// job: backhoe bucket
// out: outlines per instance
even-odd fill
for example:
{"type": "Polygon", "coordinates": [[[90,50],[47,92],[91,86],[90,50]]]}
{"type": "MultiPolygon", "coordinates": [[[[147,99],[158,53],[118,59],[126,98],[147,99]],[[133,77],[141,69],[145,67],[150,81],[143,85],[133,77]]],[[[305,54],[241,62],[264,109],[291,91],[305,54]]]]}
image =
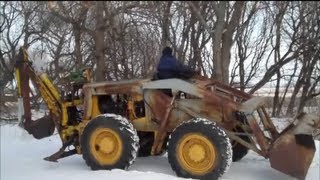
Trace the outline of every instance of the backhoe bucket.
{"type": "Polygon", "coordinates": [[[26,130],[31,134],[37,139],[41,139],[52,135],[53,134],[55,129],[55,125],[54,122],[50,116],[45,116],[41,118],[30,122],[30,125],[26,126],[26,130]]]}
{"type": "Polygon", "coordinates": [[[269,156],[271,167],[284,173],[297,178],[300,180],[304,180],[308,171],[309,167],[312,162],[315,152],[315,144],[312,136],[303,134],[294,134],[292,130],[287,130],[286,132],[281,134],[279,138],[274,142],[269,152],[269,156]]]}

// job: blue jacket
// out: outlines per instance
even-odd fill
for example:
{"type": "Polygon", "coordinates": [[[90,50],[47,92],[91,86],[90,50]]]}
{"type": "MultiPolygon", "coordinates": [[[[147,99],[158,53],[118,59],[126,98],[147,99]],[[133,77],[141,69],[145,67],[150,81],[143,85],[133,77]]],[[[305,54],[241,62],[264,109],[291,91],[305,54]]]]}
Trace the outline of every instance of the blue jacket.
{"type": "Polygon", "coordinates": [[[180,63],[174,56],[170,55],[166,54],[168,55],[163,55],[160,59],[160,61],[158,65],[157,70],[158,71],[157,75],[159,79],[178,78],[189,78],[193,75],[193,71],[189,68],[180,63]]]}

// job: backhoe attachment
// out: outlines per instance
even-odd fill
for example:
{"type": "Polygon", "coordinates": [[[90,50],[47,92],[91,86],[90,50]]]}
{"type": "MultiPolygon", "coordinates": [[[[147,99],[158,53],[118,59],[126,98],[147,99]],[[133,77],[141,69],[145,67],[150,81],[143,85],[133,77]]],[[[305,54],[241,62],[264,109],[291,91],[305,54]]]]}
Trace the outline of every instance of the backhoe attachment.
{"type": "Polygon", "coordinates": [[[30,89],[29,80],[32,80],[33,84],[38,87],[43,95],[44,99],[49,98],[53,99],[53,95],[50,87],[46,86],[45,82],[38,76],[32,66],[31,62],[29,61],[27,52],[22,48],[20,48],[19,54],[16,59],[15,70],[18,89],[18,94],[20,101],[19,108],[24,107],[19,115],[19,119],[21,120],[19,125],[25,129],[28,133],[33,135],[37,139],[39,139],[50,136],[52,135],[55,129],[55,124],[51,115],[51,112],[50,114],[36,120],[31,120],[30,89]]]}

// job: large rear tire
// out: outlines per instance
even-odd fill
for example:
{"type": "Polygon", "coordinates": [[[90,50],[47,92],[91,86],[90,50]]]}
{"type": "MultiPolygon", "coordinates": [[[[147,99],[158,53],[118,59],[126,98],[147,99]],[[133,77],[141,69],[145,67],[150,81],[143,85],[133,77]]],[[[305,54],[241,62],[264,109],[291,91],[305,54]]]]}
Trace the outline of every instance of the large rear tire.
{"type": "Polygon", "coordinates": [[[232,161],[232,149],[229,138],[224,131],[215,124],[215,123],[205,119],[197,118],[183,123],[176,128],[170,135],[168,143],[168,159],[171,166],[178,176],[186,178],[205,179],[217,179],[223,175],[229,168],[232,161]]]}
{"type": "Polygon", "coordinates": [[[127,169],[135,160],[139,147],[139,138],[136,131],[131,123],[125,118],[121,116],[113,114],[105,114],[98,116],[89,122],[84,129],[80,139],[81,147],[81,151],[83,155],[83,158],[88,166],[93,170],[97,170],[104,169],[108,170],[115,169],[127,169]]]}

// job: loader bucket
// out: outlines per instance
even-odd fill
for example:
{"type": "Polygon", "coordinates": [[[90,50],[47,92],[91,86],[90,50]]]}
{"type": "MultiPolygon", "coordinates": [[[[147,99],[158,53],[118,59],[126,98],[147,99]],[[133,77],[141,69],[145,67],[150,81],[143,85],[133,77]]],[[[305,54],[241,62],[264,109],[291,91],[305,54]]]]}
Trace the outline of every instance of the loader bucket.
{"type": "Polygon", "coordinates": [[[311,135],[299,134],[295,135],[292,131],[289,130],[282,134],[281,134],[279,138],[275,140],[269,152],[269,156],[271,167],[286,174],[297,178],[300,180],[304,180],[308,171],[310,165],[313,159],[315,152],[315,146],[314,141],[311,135]]]}
{"type": "Polygon", "coordinates": [[[34,121],[31,121],[29,126],[26,126],[26,130],[31,134],[37,139],[41,139],[52,135],[55,129],[55,125],[54,122],[50,116],[45,116],[43,117],[38,119],[34,121]]]}

